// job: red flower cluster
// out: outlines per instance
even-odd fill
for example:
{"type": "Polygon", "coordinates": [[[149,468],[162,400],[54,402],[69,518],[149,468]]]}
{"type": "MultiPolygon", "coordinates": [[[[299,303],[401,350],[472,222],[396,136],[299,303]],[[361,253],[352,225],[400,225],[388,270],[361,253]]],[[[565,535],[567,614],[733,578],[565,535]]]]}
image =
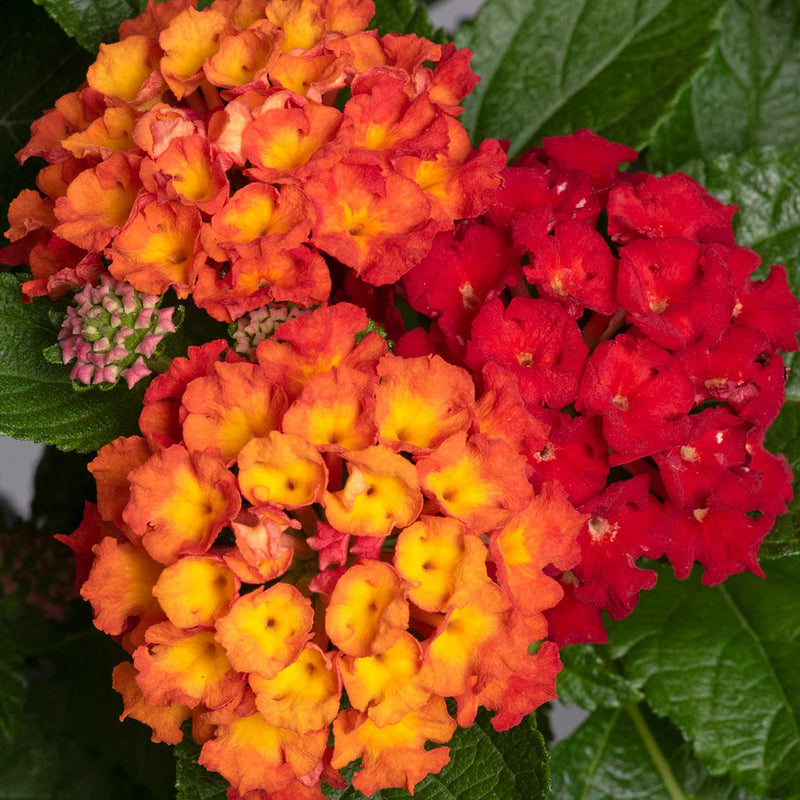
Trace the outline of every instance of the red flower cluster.
{"type": "Polygon", "coordinates": [[[785,459],[766,452],[763,435],[784,402],[785,369],[778,350],[796,350],[800,311],[781,265],[772,268],[765,280],[750,279],[761,261],[754,252],[735,244],[730,220],[736,209],[717,202],[687,175],[656,176],[619,171],[620,163],[637,159],[636,152],[584,130],[565,137],[548,138],[503,172],[504,184],[486,215],[438,236],[428,257],[401,280],[410,304],[434,320],[429,331],[416,328],[398,341],[397,353],[437,352],[470,369],[482,386],[503,394],[510,427],[517,429],[537,486],[556,479],[588,519],[580,536],[581,564],[559,576],[567,596],[549,616],[552,636],[561,643],[604,639],[600,610],[619,620],[631,612],[642,589],[653,588],[656,573],[636,566],[637,558],[668,556],[679,578],[687,577],[695,560],[705,567],[704,582],[711,585],[742,569],[759,573],[758,546],[791,497],[791,473],[785,459]]]}
{"type": "Polygon", "coordinates": [[[84,88],[63,97],[33,126],[31,141],[17,155],[22,162],[35,155],[47,161],[36,182],[41,193],[25,189],[11,205],[9,238],[14,243],[2,252],[5,263],[29,265],[34,277],[22,286],[25,299],[46,294],[55,299],[73,287],[95,282],[105,270],[144,293],[162,294],[172,287],[182,299],[190,295],[215,318],[229,322],[272,301],[289,301],[305,308],[328,300],[332,282],[323,253],[347,265],[370,284],[394,282],[427,254],[435,234],[483,212],[506,158],[498,142],[489,139],[475,151],[457,118],[460,102],[478,80],[469,67],[469,52],[415,37],[364,31],[375,10],[372,0],[215,0],[207,10],[196,11],[193,0],[150,1],[144,13],[120,26],[120,42],[102,46],[84,88]]]}

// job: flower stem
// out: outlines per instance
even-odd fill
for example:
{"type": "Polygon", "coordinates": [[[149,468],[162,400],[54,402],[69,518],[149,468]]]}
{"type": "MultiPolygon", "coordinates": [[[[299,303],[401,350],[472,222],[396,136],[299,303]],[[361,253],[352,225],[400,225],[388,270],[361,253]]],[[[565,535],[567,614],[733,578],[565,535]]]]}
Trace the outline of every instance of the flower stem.
{"type": "Polygon", "coordinates": [[[638,706],[631,704],[623,708],[632,720],[659,774],[670,797],[674,800],[687,800],[674,775],[672,769],[655,739],[638,706]]]}

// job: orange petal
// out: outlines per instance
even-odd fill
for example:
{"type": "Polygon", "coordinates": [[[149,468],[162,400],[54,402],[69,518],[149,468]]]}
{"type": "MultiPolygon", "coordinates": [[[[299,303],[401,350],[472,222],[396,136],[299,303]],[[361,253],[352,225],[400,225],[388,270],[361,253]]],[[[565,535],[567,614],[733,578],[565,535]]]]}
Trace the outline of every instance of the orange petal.
{"type": "Polygon", "coordinates": [[[119,27],[120,40],[135,35],[142,35],[152,39],[157,39],[161,31],[165,29],[175,17],[188,7],[196,5],[196,0],[148,0],[144,11],[136,17],[124,21],[119,27]]]}
{"type": "Polygon", "coordinates": [[[288,569],[294,557],[296,540],[288,531],[292,528],[300,528],[300,523],[296,520],[290,519],[281,511],[275,508],[256,508],[241,512],[231,524],[236,540],[236,547],[226,553],[223,558],[239,580],[245,583],[265,583],[281,576],[288,569]]]}
{"type": "Polygon", "coordinates": [[[169,86],[179,101],[192,92],[204,77],[201,70],[205,61],[213,56],[219,49],[222,37],[229,25],[228,20],[219,12],[209,9],[201,12],[191,7],[178,14],[160,34],[159,43],[165,54],[160,63],[161,71],[169,86]]]}
{"type": "Polygon", "coordinates": [[[274,85],[279,85],[301,96],[318,103],[323,102],[323,97],[329,92],[340,89],[345,86],[349,75],[345,68],[349,65],[346,56],[338,56],[330,52],[325,51],[314,55],[307,53],[284,53],[277,58],[270,70],[270,79],[274,85]]]}
{"type": "Polygon", "coordinates": [[[37,230],[52,231],[56,224],[56,220],[52,201],[42,197],[38,192],[28,189],[23,189],[18,196],[11,201],[8,211],[8,220],[11,226],[4,235],[13,242],[22,239],[30,233],[37,230]]]}
{"type": "Polygon", "coordinates": [[[122,696],[124,709],[119,721],[130,717],[152,728],[152,741],[175,745],[183,741],[184,736],[180,726],[192,713],[188,707],[175,703],[165,706],[158,706],[147,703],[136,681],[137,672],[133,664],[127,661],[121,663],[114,668],[112,675],[112,687],[122,696]]]}
{"type": "Polygon", "coordinates": [[[156,705],[179,703],[193,708],[201,703],[211,709],[233,704],[241,697],[245,687],[245,676],[234,671],[222,648],[214,639],[213,631],[186,632],[176,627],[171,623],[165,622],[149,628],[146,635],[147,644],[140,647],[134,652],[134,664],[138,672],[137,682],[147,702],[156,705]]]}
{"type": "Polygon", "coordinates": [[[396,450],[405,450],[414,453],[428,452],[456,432],[469,429],[474,401],[474,384],[465,370],[447,363],[438,356],[411,358],[401,358],[389,355],[380,360],[378,367],[379,385],[376,392],[376,416],[381,442],[396,450]]]}
{"type": "Polygon", "coordinates": [[[301,393],[304,383],[313,375],[328,371],[332,367],[342,364],[367,372],[371,372],[377,360],[386,353],[386,343],[377,333],[370,332],[359,343],[356,336],[367,328],[368,318],[364,310],[352,304],[340,303],[330,306],[323,306],[307,316],[291,320],[283,324],[275,337],[261,342],[256,350],[259,363],[271,378],[286,389],[288,395],[295,397],[301,393]]]}
{"type": "Polygon", "coordinates": [[[317,219],[311,241],[321,249],[354,269],[357,275],[370,284],[379,285],[395,282],[419,262],[429,252],[437,227],[430,216],[430,204],[419,186],[411,180],[393,172],[386,175],[376,166],[368,164],[353,164],[340,161],[307,185],[307,191],[315,207],[317,219]]]}
{"type": "Polygon", "coordinates": [[[208,214],[214,214],[222,208],[229,195],[229,185],[224,166],[220,157],[212,152],[210,143],[205,136],[191,135],[172,140],[153,163],[146,159],[142,166],[142,179],[147,189],[166,199],[174,199],[190,207],[194,206],[208,214]]]}
{"type": "Polygon", "coordinates": [[[241,29],[246,29],[258,22],[260,24],[264,19],[267,0],[214,0],[213,9],[223,14],[232,24],[241,29]]]}
{"type": "Polygon", "coordinates": [[[402,528],[411,524],[418,516],[422,508],[423,498],[418,486],[414,464],[380,444],[361,451],[343,453],[348,471],[347,482],[341,491],[334,493],[326,492],[323,501],[329,523],[342,532],[365,536],[386,537],[395,526],[402,528]]]}
{"type": "Polygon", "coordinates": [[[224,647],[232,663],[243,672],[254,672],[268,679],[272,678],[296,659],[309,638],[313,619],[311,604],[294,586],[286,583],[278,583],[267,589],[258,589],[239,598],[232,606],[227,616],[217,621],[217,639],[224,647]]]}
{"type": "Polygon", "coordinates": [[[478,434],[469,437],[464,433],[458,433],[449,438],[431,455],[420,460],[417,465],[420,484],[425,492],[436,500],[445,513],[461,520],[471,527],[473,533],[481,534],[505,524],[513,514],[524,509],[534,492],[527,479],[529,469],[525,458],[510,447],[505,441],[478,434]]]}
{"type": "Polygon", "coordinates": [[[543,573],[544,568],[552,563],[560,571],[570,570],[580,559],[580,549],[577,543],[577,537],[588,515],[579,513],[570,502],[561,484],[554,482],[545,482],[540,493],[533,498],[527,508],[515,515],[503,528],[492,535],[491,550],[498,568],[498,581],[505,588],[524,614],[535,614],[556,605],[564,594],[559,582],[543,573]]]}
{"type": "Polygon", "coordinates": [[[323,451],[340,452],[344,450],[360,450],[375,444],[377,433],[374,417],[376,379],[356,370],[345,367],[334,367],[328,371],[312,376],[305,384],[300,398],[291,405],[283,419],[283,431],[303,437],[323,451]]]}
{"type": "Polygon", "coordinates": [[[135,35],[111,44],[100,44],[99,52],[96,60],[88,69],[87,78],[89,86],[109,96],[133,103],[138,99],[143,86],[158,67],[161,51],[156,42],[145,36],[135,35]]]}
{"type": "Polygon", "coordinates": [[[101,163],[96,168],[83,171],[70,183],[65,197],[58,199],[55,210],[59,223],[55,230],[59,236],[87,250],[101,251],[128,221],[141,185],[138,175],[140,157],[124,153],[114,153],[108,160],[101,163]]]}
{"type": "Polygon", "coordinates": [[[327,146],[333,142],[341,124],[342,115],[336,108],[311,103],[301,108],[271,108],[264,111],[244,130],[242,137],[242,152],[254,167],[251,171],[254,177],[265,182],[274,183],[291,176],[296,178],[328,167],[341,155],[333,145],[327,146]]]}
{"type": "Polygon", "coordinates": [[[526,408],[520,395],[516,377],[507,372],[493,363],[488,363],[483,367],[484,392],[475,405],[475,409],[480,432],[492,438],[505,439],[517,452],[526,450],[538,454],[547,443],[549,426],[532,415],[526,408]]]}
{"type": "Polygon", "coordinates": [[[421,645],[410,633],[403,632],[395,645],[378,655],[356,658],[347,655],[339,660],[339,668],[346,691],[352,706],[367,713],[369,718],[379,727],[399,722],[408,712],[416,710],[423,706],[430,697],[433,683],[430,665],[423,661],[421,645]]]}
{"type": "Polygon", "coordinates": [[[177,203],[152,203],[145,206],[122,232],[117,235],[108,253],[112,261],[109,269],[114,276],[130,283],[140,291],[153,294],[162,294],[172,286],[180,298],[186,298],[190,291],[189,276],[195,261],[205,261],[206,257],[199,247],[200,214],[197,209],[184,206],[177,203]]]}
{"type": "Polygon", "coordinates": [[[375,3],[371,0],[326,0],[324,7],[324,13],[327,29],[345,34],[347,36],[363,31],[375,14],[375,3]]]}
{"type": "Polygon", "coordinates": [[[291,519],[276,508],[259,508],[243,511],[231,524],[236,540],[236,547],[223,556],[226,563],[243,583],[265,583],[279,577],[286,572],[293,560],[296,542],[295,538],[287,532],[291,529],[300,527],[300,523],[291,519]]]}
{"type": "Polygon", "coordinates": [[[332,722],[338,713],[341,685],[337,671],[327,656],[317,646],[309,645],[300,654],[296,660],[271,679],[266,679],[254,674],[250,676],[250,684],[256,695],[256,705],[266,721],[272,725],[305,734],[325,728],[332,722]]]}
{"type": "Polygon", "coordinates": [[[258,247],[244,247],[266,236],[274,244],[286,249],[297,247],[305,241],[310,230],[309,215],[310,211],[309,204],[303,192],[292,186],[282,187],[280,194],[274,186],[257,183],[250,183],[237,191],[229,200],[223,209],[213,216],[210,227],[204,228],[203,239],[205,248],[216,260],[225,260],[227,250],[233,250],[240,255],[253,256],[258,255],[258,247]],[[223,250],[220,245],[229,245],[223,250]]]}
{"type": "Polygon", "coordinates": [[[519,724],[522,719],[544,703],[556,698],[556,678],[563,666],[560,660],[557,646],[552,642],[542,642],[536,654],[527,654],[522,667],[516,670],[503,681],[493,681],[476,698],[479,703],[487,708],[499,712],[492,718],[492,726],[499,731],[504,731],[519,724]]]}
{"type": "Polygon", "coordinates": [[[119,107],[109,107],[99,119],[94,120],[85,130],[71,135],[62,141],[62,147],[78,158],[97,157],[106,160],[115,152],[131,150],[135,147],[132,136],[133,130],[140,113],[130,105],[124,105],[119,107]]]}
{"type": "Polygon", "coordinates": [[[138,119],[133,131],[133,137],[137,146],[154,159],[159,157],[173,141],[185,137],[204,133],[205,129],[202,121],[197,119],[191,110],[183,108],[177,108],[164,103],[158,103],[138,119]]]}
{"type": "Polygon", "coordinates": [[[283,34],[278,30],[264,25],[257,28],[249,29],[223,39],[219,49],[212,57],[205,62],[204,70],[206,78],[215,86],[229,88],[241,86],[250,83],[259,74],[269,71],[280,50],[283,34]]]}
{"type": "Polygon", "coordinates": [[[202,766],[220,773],[241,796],[251,791],[259,792],[258,797],[263,798],[263,792],[277,792],[299,776],[303,776],[314,770],[324,753],[328,734],[327,729],[302,734],[271,725],[257,712],[248,716],[240,717],[231,723],[219,725],[215,738],[204,744],[198,761],[202,766]]]}
{"type": "Polygon", "coordinates": [[[304,307],[327,301],[331,287],[330,277],[327,265],[319,253],[303,246],[286,250],[265,236],[254,244],[256,255],[235,259],[228,274],[221,279],[218,266],[211,264],[200,268],[197,273],[194,295],[195,302],[217,320],[233,322],[247,312],[273,302],[291,302],[304,307]]]}
{"type": "Polygon", "coordinates": [[[485,563],[488,550],[478,537],[470,535],[467,527],[455,519],[440,517],[422,516],[420,520],[401,532],[395,546],[395,566],[403,577],[410,582],[409,600],[423,610],[434,612],[443,612],[455,605],[460,605],[467,601],[477,584],[488,581],[485,563]]]}
{"type": "Polygon", "coordinates": [[[502,636],[507,630],[509,605],[498,586],[489,582],[481,584],[472,594],[470,602],[451,610],[435,635],[426,646],[426,658],[434,672],[434,693],[446,696],[458,696],[466,691],[471,677],[482,671],[483,662],[491,656],[489,641],[503,649],[502,636]]]}
{"type": "Polygon", "coordinates": [[[280,3],[270,3],[266,9],[266,16],[269,21],[284,32],[285,38],[282,51],[289,52],[296,49],[309,50],[323,37],[326,27],[322,11],[323,0],[284,0],[280,3]]]}
{"type": "Polygon", "coordinates": [[[429,774],[436,774],[449,762],[449,748],[443,747],[425,750],[425,741],[446,742],[452,737],[457,723],[449,716],[443,697],[433,696],[422,708],[406,715],[399,722],[381,727],[352,708],[342,711],[333,726],[335,741],[332,765],[337,769],[361,757],[361,767],[353,779],[353,787],[368,795],[380,789],[394,787],[403,788],[412,793],[417,783],[429,774]]]}
{"type": "Polygon", "coordinates": [[[348,656],[367,656],[384,652],[394,645],[408,626],[409,608],[406,598],[407,584],[390,565],[376,561],[366,561],[349,568],[338,581],[331,596],[325,619],[325,629],[332,642],[348,656]]]}
{"type": "Polygon", "coordinates": [[[353,96],[344,109],[345,124],[352,133],[354,146],[370,151],[390,151],[394,154],[412,153],[430,159],[443,152],[448,144],[448,124],[446,115],[430,101],[427,92],[418,93],[410,100],[405,87],[406,78],[402,74],[386,73],[381,74],[377,72],[368,78],[353,82],[353,96]]]}
{"type": "Polygon", "coordinates": [[[170,621],[177,627],[187,629],[199,626],[213,626],[215,620],[226,614],[238,589],[238,581],[219,556],[185,556],[163,570],[153,589],[153,593],[170,621]]]}
{"type": "Polygon", "coordinates": [[[130,498],[129,476],[132,471],[146,462],[151,455],[151,451],[145,439],[138,437],[121,437],[102,447],[95,458],[89,463],[88,468],[94,477],[97,489],[97,504],[101,517],[108,522],[113,522],[120,526],[124,525],[122,514],[130,498]]]}
{"type": "Polygon", "coordinates": [[[183,424],[184,440],[189,450],[216,454],[227,463],[232,463],[246,443],[252,438],[265,436],[271,431],[278,429],[287,405],[286,397],[282,389],[274,384],[257,366],[249,363],[216,363],[210,376],[197,378],[190,383],[183,396],[183,405],[188,413],[183,424]]]}
{"type": "Polygon", "coordinates": [[[327,484],[328,472],[324,462],[316,447],[299,436],[272,431],[265,437],[251,439],[238,455],[239,485],[243,495],[254,505],[273,504],[293,509],[319,502],[327,484]]]}
{"type": "Polygon", "coordinates": [[[238,513],[241,502],[234,477],[217,458],[202,452],[190,454],[179,444],[156,453],[143,465],[130,473],[131,497],[122,517],[142,539],[143,545],[153,558],[165,564],[173,562],[183,555],[201,555],[210,548],[219,532],[238,513]]]}
{"type": "Polygon", "coordinates": [[[88,578],[81,589],[81,596],[91,603],[95,618],[94,623],[98,629],[115,636],[125,631],[129,621],[138,616],[150,620],[164,618],[152,591],[162,568],[141,549],[129,542],[107,537],[93,548],[95,559],[88,578]]]}

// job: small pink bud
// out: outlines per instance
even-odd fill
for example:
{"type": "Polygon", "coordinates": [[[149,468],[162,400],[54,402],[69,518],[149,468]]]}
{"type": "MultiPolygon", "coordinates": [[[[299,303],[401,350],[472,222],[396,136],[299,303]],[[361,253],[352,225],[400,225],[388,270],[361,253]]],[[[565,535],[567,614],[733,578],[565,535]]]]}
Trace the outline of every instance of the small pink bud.
{"type": "Polygon", "coordinates": [[[114,297],[109,295],[103,298],[102,303],[103,308],[110,313],[116,310],[121,309],[121,305],[118,300],[114,297]]]}
{"type": "Polygon", "coordinates": [[[84,384],[89,385],[92,383],[92,378],[96,368],[90,364],[85,364],[78,362],[73,368],[70,374],[71,379],[84,384]]]}
{"type": "Polygon", "coordinates": [[[135,323],[135,327],[138,329],[148,328],[153,315],[153,308],[143,308],[139,314],[135,323]]]}
{"type": "Polygon", "coordinates": [[[152,356],[162,337],[152,333],[148,333],[136,348],[135,352],[139,353],[148,358],[152,356]]]}
{"type": "Polygon", "coordinates": [[[75,344],[74,340],[70,338],[61,341],[62,357],[64,365],[75,358],[76,352],[75,344]]]}
{"type": "Polygon", "coordinates": [[[141,357],[140,357],[131,367],[122,372],[122,376],[126,381],[129,389],[133,387],[140,379],[150,374],[151,370],[146,365],[141,357]]]}
{"type": "Polygon", "coordinates": [[[119,345],[124,343],[127,338],[134,333],[133,328],[129,327],[124,327],[115,333],[114,339],[114,343],[119,345]]]}

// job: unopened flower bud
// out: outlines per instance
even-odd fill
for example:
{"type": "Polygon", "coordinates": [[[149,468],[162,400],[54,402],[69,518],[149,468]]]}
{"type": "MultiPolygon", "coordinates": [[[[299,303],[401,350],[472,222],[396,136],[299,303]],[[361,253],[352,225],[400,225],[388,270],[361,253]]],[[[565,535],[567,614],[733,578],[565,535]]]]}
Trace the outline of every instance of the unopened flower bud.
{"type": "Polygon", "coordinates": [[[157,309],[161,297],[140,293],[131,286],[108,275],[102,275],[98,286],[87,285],[75,295],[74,302],[68,309],[58,337],[64,364],[76,360],[70,376],[73,381],[88,385],[115,384],[123,377],[130,388],[151,371],[144,360],[153,356],[164,335],[175,331],[173,320],[174,308],[157,309]]]}

